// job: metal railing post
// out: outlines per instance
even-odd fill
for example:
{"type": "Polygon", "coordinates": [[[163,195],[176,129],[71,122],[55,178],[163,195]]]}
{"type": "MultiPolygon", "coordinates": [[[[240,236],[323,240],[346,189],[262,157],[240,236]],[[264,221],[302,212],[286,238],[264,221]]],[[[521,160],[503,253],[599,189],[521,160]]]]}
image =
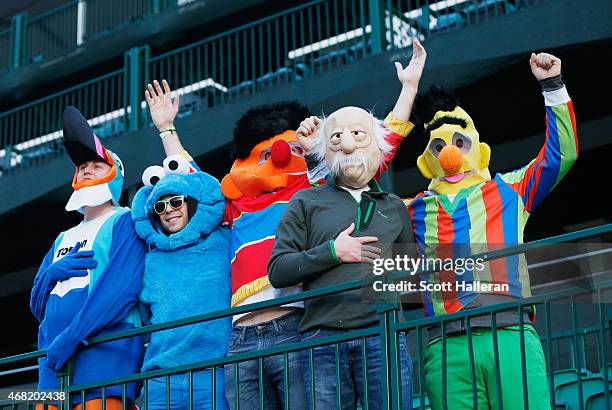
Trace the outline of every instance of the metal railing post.
{"type": "Polygon", "coordinates": [[[87,0],[79,0],[77,7],[77,31],[76,42],[77,46],[81,45],[85,42],[85,38],[87,29],[86,24],[87,18],[87,0]]]}
{"type": "Polygon", "coordinates": [[[145,83],[147,76],[147,62],[149,54],[149,46],[145,45],[140,47],[133,47],[125,53],[124,62],[124,92],[126,107],[125,116],[127,132],[132,132],[141,128],[143,124],[143,115],[141,107],[141,101],[143,100],[145,83]]]}
{"type": "Polygon", "coordinates": [[[3,169],[8,171],[11,167],[12,151],[12,145],[9,144],[4,147],[5,152],[4,159],[3,169]]]}
{"type": "MultiPolygon", "coordinates": [[[[383,408],[388,409],[402,409],[402,403],[401,356],[398,331],[400,304],[397,295],[384,295],[385,301],[377,305],[377,310],[380,316],[381,358],[381,373],[383,397],[383,408]]],[[[387,277],[384,282],[391,282],[387,277]]]]}
{"type": "MultiPolygon", "coordinates": [[[[59,381],[59,391],[66,391],[67,388],[71,386],[72,382],[72,376],[74,365],[75,359],[71,358],[67,363],[64,368],[62,372],[57,373],[59,381]]],[[[69,410],[72,406],[71,397],[70,393],[67,393],[64,400],[63,399],[60,403],[59,410],[69,410]]]]}
{"type": "Polygon", "coordinates": [[[25,63],[25,59],[27,47],[27,13],[23,12],[12,17],[11,22],[11,62],[10,67],[14,69],[23,66],[25,63]]]}
{"type": "Polygon", "coordinates": [[[377,54],[383,51],[386,45],[385,40],[385,10],[383,0],[369,0],[369,12],[371,29],[372,47],[372,54],[377,54]]]}
{"type": "Polygon", "coordinates": [[[151,0],[151,6],[152,14],[159,14],[161,11],[161,1],[163,0],[151,0]]]}

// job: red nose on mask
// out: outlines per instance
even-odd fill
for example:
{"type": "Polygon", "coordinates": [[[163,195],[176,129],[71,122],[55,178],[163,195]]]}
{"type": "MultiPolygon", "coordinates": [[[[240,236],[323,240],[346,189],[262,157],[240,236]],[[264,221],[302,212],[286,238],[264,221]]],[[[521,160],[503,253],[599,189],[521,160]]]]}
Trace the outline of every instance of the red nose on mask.
{"type": "Polygon", "coordinates": [[[271,160],[275,167],[280,168],[287,166],[291,158],[291,149],[289,145],[286,141],[281,139],[274,142],[271,148],[271,160]]]}

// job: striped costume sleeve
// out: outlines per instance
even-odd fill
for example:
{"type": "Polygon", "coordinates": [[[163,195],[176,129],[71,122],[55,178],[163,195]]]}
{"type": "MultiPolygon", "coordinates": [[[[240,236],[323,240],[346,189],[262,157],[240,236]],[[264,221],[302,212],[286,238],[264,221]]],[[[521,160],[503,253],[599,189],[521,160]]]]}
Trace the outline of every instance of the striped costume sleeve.
{"type": "Polygon", "coordinates": [[[579,150],[573,106],[565,87],[558,90],[544,93],[546,105],[546,137],[544,145],[535,159],[525,166],[517,170],[500,175],[501,178],[521,196],[527,212],[531,213],[550,191],[557,185],[577,159],[579,150]]]}
{"type": "Polygon", "coordinates": [[[390,164],[394,158],[400,145],[405,137],[410,133],[414,126],[411,122],[402,120],[396,117],[390,112],[384,120],[384,127],[387,131],[386,140],[391,146],[390,151],[383,156],[383,161],[374,178],[377,179],[388,169],[390,164]]]}
{"type": "Polygon", "coordinates": [[[181,155],[187,160],[195,172],[202,172],[201,168],[198,165],[190,154],[185,150],[180,153],[180,155],[181,155]]]}

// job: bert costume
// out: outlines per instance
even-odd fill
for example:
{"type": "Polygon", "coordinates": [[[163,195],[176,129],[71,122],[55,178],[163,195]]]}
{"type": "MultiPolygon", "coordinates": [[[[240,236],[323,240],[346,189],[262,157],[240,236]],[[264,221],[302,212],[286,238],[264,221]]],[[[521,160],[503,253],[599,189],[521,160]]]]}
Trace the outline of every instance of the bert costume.
{"type": "MultiPolygon", "coordinates": [[[[405,202],[413,223],[416,242],[421,252],[427,256],[460,258],[468,255],[515,245],[522,243],[524,227],[533,210],[563,178],[578,156],[578,145],[573,106],[560,75],[560,60],[547,54],[531,57],[531,67],[542,88],[546,107],[546,139],[537,157],[528,164],[514,171],[496,174],[492,179],[489,171],[490,147],[481,141],[472,119],[453,97],[439,90],[434,90],[423,102],[424,129],[429,136],[429,142],[423,154],[418,158],[417,165],[422,174],[431,181],[428,190],[405,202]]],[[[531,309],[524,313],[524,330],[519,329],[519,315],[517,309],[497,314],[499,362],[495,364],[490,316],[472,318],[471,325],[475,330],[472,342],[475,350],[482,352],[475,357],[478,408],[497,407],[500,400],[506,409],[522,409],[522,401],[515,396],[522,397],[520,332],[524,331],[529,409],[549,409],[549,405],[545,362],[539,338],[530,321],[534,313],[531,309]],[[498,397],[496,386],[496,365],[500,368],[502,397],[498,397]]],[[[531,296],[526,257],[522,254],[486,262],[483,269],[467,270],[461,275],[449,270],[429,274],[423,277],[428,283],[448,283],[450,290],[426,291],[421,294],[426,317],[437,316],[477,307],[512,301],[531,296]],[[489,285],[483,287],[457,286],[458,283],[489,285]]],[[[473,409],[472,390],[473,386],[464,323],[448,323],[446,345],[448,390],[446,395],[456,409],[473,409]]],[[[426,350],[426,364],[428,393],[433,409],[443,409],[441,340],[437,337],[431,340],[426,350]]],[[[433,329],[435,337],[439,329],[433,329]]]]}

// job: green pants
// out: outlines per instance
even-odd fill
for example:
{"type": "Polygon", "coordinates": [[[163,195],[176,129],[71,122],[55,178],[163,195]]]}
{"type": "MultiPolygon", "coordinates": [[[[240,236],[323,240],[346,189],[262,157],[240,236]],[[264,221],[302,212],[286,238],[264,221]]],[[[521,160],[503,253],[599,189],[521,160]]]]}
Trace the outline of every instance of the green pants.
{"type": "MultiPolygon", "coordinates": [[[[475,379],[473,384],[467,334],[452,335],[446,338],[447,392],[447,406],[448,410],[474,409],[473,398],[473,387],[477,392],[478,410],[497,409],[500,399],[504,410],[527,410],[523,403],[522,370],[520,344],[520,326],[500,328],[497,333],[501,387],[501,399],[497,389],[496,367],[493,344],[493,336],[490,329],[473,329],[472,340],[475,374],[475,379]]],[[[549,394],[547,380],[546,365],[539,336],[531,325],[524,325],[526,366],[527,374],[528,410],[550,409],[549,394]]],[[[442,358],[442,345],[441,338],[436,338],[429,343],[425,352],[425,364],[427,392],[433,410],[443,409],[442,358]]]]}

